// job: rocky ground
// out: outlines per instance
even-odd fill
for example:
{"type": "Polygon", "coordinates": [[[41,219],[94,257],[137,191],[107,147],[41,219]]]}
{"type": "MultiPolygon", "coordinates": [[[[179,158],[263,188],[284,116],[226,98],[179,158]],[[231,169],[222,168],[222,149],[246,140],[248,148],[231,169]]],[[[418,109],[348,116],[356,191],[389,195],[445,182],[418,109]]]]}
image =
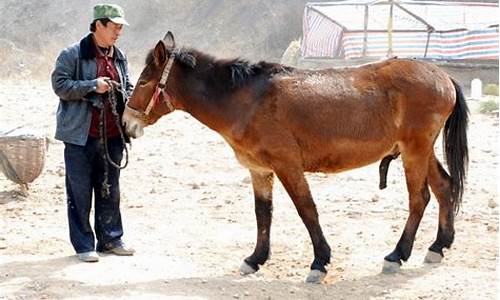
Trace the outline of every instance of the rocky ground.
{"type": "MultiPolygon", "coordinates": [[[[457,215],[455,242],[440,265],[434,266],[423,264],[423,257],[436,236],[438,207],[432,198],[418,232],[412,256],[397,275],[384,275],[380,273],[384,256],[393,249],[401,234],[408,212],[407,194],[400,160],[393,162],[389,174],[387,190],[378,190],[378,170],[376,165],[336,175],[312,174],[307,175],[316,202],[325,235],[332,249],[332,261],[325,282],[320,285],[303,284],[312,258],[312,247],[307,233],[290,200],[280,184],[276,184],[272,236],[272,257],[258,274],[246,277],[239,276],[238,268],[243,258],[253,251],[256,233],[252,191],[248,172],[236,162],[231,150],[219,136],[186,114],[177,112],[161,120],[153,127],[147,129],[145,137],[134,141],[130,156],[130,164],[122,173],[122,210],[126,242],[138,251],[134,257],[103,256],[97,264],[79,263],[68,240],[64,183],[63,144],[53,139],[57,101],[48,82],[16,82],[5,80],[0,82],[0,131],[21,125],[49,136],[49,143],[44,171],[38,179],[30,185],[27,195],[21,194],[18,186],[0,175],[0,299],[347,299],[496,299],[498,292],[498,114],[477,114],[477,102],[469,101],[472,112],[469,130],[470,159],[469,174],[461,212],[457,215]]],[[[441,143],[436,143],[436,148],[441,158],[441,143]]]]}

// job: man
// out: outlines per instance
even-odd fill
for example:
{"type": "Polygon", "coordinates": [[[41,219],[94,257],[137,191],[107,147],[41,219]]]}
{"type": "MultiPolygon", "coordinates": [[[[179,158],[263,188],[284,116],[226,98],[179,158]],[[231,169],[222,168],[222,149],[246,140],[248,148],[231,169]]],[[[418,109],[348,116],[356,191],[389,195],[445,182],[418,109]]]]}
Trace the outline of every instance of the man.
{"type": "Polygon", "coordinates": [[[106,159],[106,150],[114,163],[120,164],[123,156],[124,140],[120,132],[121,117],[126,99],[130,96],[133,86],[130,82],[126,57],[115,45],[123,30],[123,26],[128,24],[125,19],[123,9],[117,5],[109,4],[99,4],[94,7],[90,33],[79,42],[63,50],[57,59],[55,69],[52,74],[52,83],[53,89],[60,99],[57,115],[56,139],[63,141],[65,145],[64,154],[66,173],[66,188],[70,239],[79,259],[85,262],[95,262],[99,260],[98,252],[105,252],[117,255],[134,255],[134,250],[126,247],[121,239],[123,232],[120,210],[120,197],[119,182],[120,170],[112,166],[106,159]],[[116,108],[115,113],[108,97],[114,81],[122,86],[116,94],[116,108]],[[89,216],[92,205],[92,191],[94,195],[94,224],[97,243],[96,248],[94,233],[89,222],[89,216]],[[100,114],[103,109],[104,120],[100,114]],[[103,147],[106,140],[107,147],[103,147]]]}

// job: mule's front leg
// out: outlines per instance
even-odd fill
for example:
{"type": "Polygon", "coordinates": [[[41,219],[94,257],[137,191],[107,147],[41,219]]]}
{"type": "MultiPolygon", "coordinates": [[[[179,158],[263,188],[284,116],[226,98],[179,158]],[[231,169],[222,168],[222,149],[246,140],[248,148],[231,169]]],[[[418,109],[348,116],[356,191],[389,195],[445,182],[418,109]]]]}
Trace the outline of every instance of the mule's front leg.
{"type": "Polygon", "coordinates": [[[255,210],[257,225],[257,241],[254,253],[245,259],[240,268],[240,273],[244,275],[253,273],[259,270],[259,265],[263,265],[269,257],[270,251],[270,232],[272,216],[272,192],[274,176],[271,172],[263,172],[250,171],[251,175],[254,192],[255,202],[255,210]]]}
{"type": "Polygon", "coordinates": [[[323,234],[319,223],[319,219],[316,207],[310,192],[310,189],[302,171],[298,171],[295,169],[288,168],[280,172],[275,172],[290,196],[300,216],[308,231],[312,241],[314,250],[314,260],[311,265],[311,270],[305,281],[309,283],[320,283],[327,274],[326,265],[330,263],[331,250],[323,234]]]}

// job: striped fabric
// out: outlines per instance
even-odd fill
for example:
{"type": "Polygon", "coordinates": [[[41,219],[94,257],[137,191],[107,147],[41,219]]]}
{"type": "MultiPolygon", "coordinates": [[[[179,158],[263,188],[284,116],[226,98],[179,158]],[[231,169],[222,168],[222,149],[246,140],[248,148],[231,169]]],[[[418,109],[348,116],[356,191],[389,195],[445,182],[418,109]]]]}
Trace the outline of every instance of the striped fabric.
{"type": "MultiPolygon", "coordinates": [[[[485,9],[498,10],[498,4],[471,4],[454,3],[452,7],[446,11],[445,3],[437,1],[420,1],[417,6],[414,2],[407,5],[422,16],[425,11],[430,19],[426,20],[432,27],[433,21],[440,26],[428,36],[426,28],[422,28],[423,21],[416,21],[413,16],[400,9],[395,17],[395,26],[392,35],[392,55],[403,57],[458,60],[463,59],[499,59],[499,41],[498,20],[496,26],[468,29],[464,29],[463,24],[458,24],[454,27],[450,24],[443,25],[443,19],[435,17],[436,9],[441,10],[442,14],[447,12],[450,21],[458,18],[454,13],[459,13],[466,4],[468,14],[459,19],[468,20],[468,24],[480,24],[481,19],[473,20],[475,6],[478,6],[478,15],[484,14],[485,9]],[[457,30],[439,30],[439,27],[457,28],[457,30]],[[460,8],[456,5],[465,5],[460,8]]],[[[318,4],[313,3],[307,5],[304,13],[302,49],[302,57],[311,58],[344,58],[348,59],[364,57],[363,50],[365,35],[362,29],[362,6],[353,4],[350,9],[348,5],[322,3],[318,4]],[[349,10],[356,15],[356,24],[347,24],[349,10]],[[333,17],[336,13],[337,19],[333,17]]],[[[373,20],[384,23],[388,16],[383,7],[384,3],[369,7],[369,26],[366,38],[366,57],[385,57],[389,55],[388,32],[384,30],[372,30],[370,24],[375,24],[373,20]]]]}
{"type": "Polygon", "coordinates": [[[342,43],[341,45],[343,29],[328,18],[324,17],[316,11],[307,12],[307,7],[306,10],[303,26],[304,35],[301,47],[302,57],[336,57],[340,55],[342,50],[342,43]]]}
{"type": "MultiPolygon", "coordinates": [[[[449,32],[435,32],[430,35],[429,43],[426,54],[427,33],[419,32],[393,32],[392,43],[392,55],[400,57],[428,58],[435,59],[498,59],[499,52],[498,47],[499,40],[498,27],[481,30],[465,30],[449,32]]],[[[364,32],[345,32],[343,38],[341,46],[347,59],[362,57],[363,51],[363,44],[364,32]]],[[[370,57],[384,57],[388,55],[388,36],[387,32],[369,32],[368,36],[367,51],[366,55],[370,57]]]]}

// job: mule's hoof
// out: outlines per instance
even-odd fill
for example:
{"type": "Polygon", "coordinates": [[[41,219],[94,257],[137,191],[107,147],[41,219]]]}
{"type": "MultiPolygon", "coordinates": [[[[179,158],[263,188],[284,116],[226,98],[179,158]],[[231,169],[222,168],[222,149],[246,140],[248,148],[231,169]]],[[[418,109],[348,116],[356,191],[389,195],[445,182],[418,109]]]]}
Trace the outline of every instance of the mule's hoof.
{"type": "Polygon", "coordinates": [[[439,253],[429,250],[426,255],[424,259],[424,262],[427,263],[441,263],[443,256],[439,253]]]}
{"type": "Polygon", "coordinates": [[[240,267],[240,274],[242,275],[246,275],[255,273],[258,270],[256,270],[244,261],[243,262],[240,267]]]}
{"type": "Polygon", "coordinates": [[[319,284],[325,278],[326,274],[327,273],[317,270],[311,270],[308,275],[305,281],[307,283],[319,284]]]}
{"type": "Polygon", "coordinates": [[[400,272],[401,264],[397,262],[392,262],[385,260],[384,259],[384,264],[382,269],[382,273],[385,274],[391,274],[400,272]]]}

